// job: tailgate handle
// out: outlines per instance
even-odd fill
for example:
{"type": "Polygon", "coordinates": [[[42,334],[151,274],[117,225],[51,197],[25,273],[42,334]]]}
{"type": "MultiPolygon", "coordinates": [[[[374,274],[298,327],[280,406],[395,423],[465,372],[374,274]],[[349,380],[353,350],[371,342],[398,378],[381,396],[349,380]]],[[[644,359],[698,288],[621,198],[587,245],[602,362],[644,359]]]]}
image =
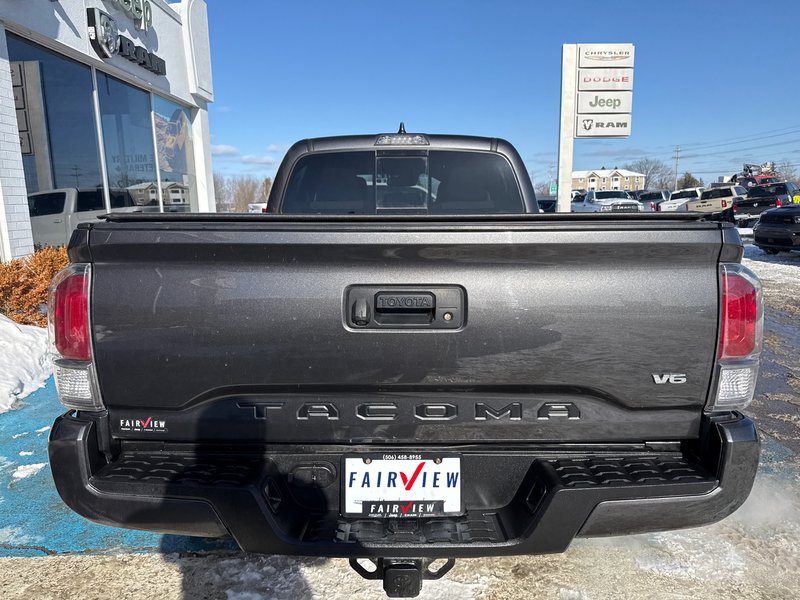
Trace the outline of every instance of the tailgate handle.
{"type": "Polygon", "coordinates": [[[399,314],[416,313],[428,313],[432,314],[435,310],[436,300],[434,294],[429,292],[415,293],[387,292],[378,292],[375,297],[375,308],[377,313],[384,313],[388,314],[395,313],[399,314]]]}
{"type": "Polygon", "coordinates": [[[460,286],[435,287],[420,290],[406,288],[390,289],[373,286],[353,286],[347,289],[345,301],[347,325],[355,329],[406,328],[457,329],[463,325],[465,309],[465,292],[460,286]]]}
{"type": "Polygon", "coordinates": [[[377,293],[374,298],[375,312],[375,322],[382,326],[429,326],[435,318],[436,296],[430,292],[403,292],[383,291],[377,293]]]}

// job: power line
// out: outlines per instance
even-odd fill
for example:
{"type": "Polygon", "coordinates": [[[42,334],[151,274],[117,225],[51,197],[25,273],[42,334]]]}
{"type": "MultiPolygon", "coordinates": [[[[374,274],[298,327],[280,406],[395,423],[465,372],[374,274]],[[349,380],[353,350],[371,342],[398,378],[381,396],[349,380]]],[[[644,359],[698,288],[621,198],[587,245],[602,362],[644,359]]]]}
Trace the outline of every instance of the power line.
{"type": "Polygon", "coordinates": [[[779,146],[793,143],[795,144],[800,143],[800,139],[794,139],[782,142],[772,143],[744,148],[736,148],[709,153],[693,154],[684,156],[684,158],[707,157],[711,157],[739,152],[743,152],[779,146]]]}
{"type": "MultiPolygon", "coordinates": [[[[800,130],[800,123],[786,127],[772,130],[768,130],[747,134],[730,138],[724,138],[716,140],[707,140],[700,142],[690,142],[680,144],[684,148],[690,148],[694,149],[711,145],[733,143],[745,141],[756,141],[750,138],[762,139],[760,136],[771,137],[767,134],[771,134],[784,135],[778,132],[789,132],[789,130],[800,130]]],[[[664,145],[654,147],[654,149],[665,148],[670,148],[671,146],[664,145]]]]}
{"type": "Polygon", "coordinates": [[[790,135],[800,132],[800,128],[796,128],[782,133],[755,137],[743,138],[739,140],[720,143],[708,144],[701,146],[696,146],[691,148],[692,151],[709,149],[719,147],[727,146],[761,140],[790,135]]]}
{"type": "MultiPolygon", "coordinates": [[[[720,172],[726,172],[726,167],[721,167],[716,169],[710,169],[706,171],[692,171],[693,174],[699,174],[699,175],[712,173],[716,174],[720,172]]],[[[793,167],[800,167],[800,163],[786,163],[784,164],[776,165],[776,167],[786,167],[784,166],[793,167]]]]}

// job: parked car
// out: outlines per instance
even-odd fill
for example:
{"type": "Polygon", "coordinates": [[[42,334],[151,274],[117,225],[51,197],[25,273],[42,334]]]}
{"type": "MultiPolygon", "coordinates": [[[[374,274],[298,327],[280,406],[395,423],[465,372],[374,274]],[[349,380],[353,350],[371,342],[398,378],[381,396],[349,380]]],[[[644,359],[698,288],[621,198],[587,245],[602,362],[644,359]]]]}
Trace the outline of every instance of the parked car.
{"type": "Polygon", "coordinates": [[[265,202],[263,203],[252,203],[248,204],[248,213],[267,213],[267,203],[265,202]]]}
{"type": "Polygon", "coordinates": [[[645,214],[621,192],[591,192],[592,204],[612,207],[608,214],[540,214],[524,163],[510,143],[492,138],[383,134],[306,140],[290,148],[276,174],[265,217],[256,224],[248,214],[109,214],[101,221],[81,224],[68,249],[73,263],[54,279],[49,312],[56,356],[55,382],[65,409],[50,431],[49,462],[56,487],[67,506],[95,522],[172,534],[216,537],[228,534],[247,552],[348,558],[361,576],[380,580],[393,597],[416,597],[425,578],[442,576],[458,557],[562,552],[576,536],[621,535],[712,523],[737,510],[751,491],[759,459],[758,435],[752,421],[740,412],[753,398],[762,340],[763,306],[759,279],[739,262],[743,248],[736,228],[689,213],[645,214]],[[417,185],[423,175],[439,181],[435,201],[429,185],[417,185]],[[668,310],[641,310],[653,297],[668,310]],[[391,211],[421,206],[414,215],[391,211]],[[632,214],[613,214],[617,202],[632,214]],[[374,561],[368,570],[357,559],[374,561]]]}
{"type": "MultiPolygon", "coordinates": [[[[62,188],[28,195],[28,203],[34,244],[38,246],[57,246],[66,245],[78,224],[94,222],[101,215],[107,212],[102,188],[79,189],[75,188],[62,188]]],[[[112,210],[130,211],[143,210],[135,204],[128,190],[112,190],[110,196],[112,210]]]]}
{"type": "Polygon", "coordinates": [[[691,200],[686,203],[687,210],[691,212],[698,212],[705,213],[711,220],[719,220],[731,222],[735,222],[735,218],[733,208],[734,204],[744,198],[747,192],[745,188],[735,185],[729,185],[725,187],[714,187],[701,192],[700,198],[696,200],[691,200]]]}
{"type": "Polygon", "coordinates": [[[648,190],[639,194],[637,199],[642,205],[644,212],[655,212],[661,210],[660,205],[664,202],[670,199],[670,190],[648,190]]]}
{"type": "Polygon", "coordinates": [[[692,188],[685,188],[671,193],[670,198],[659,205],[659,211],[665,212],[682,211],[687,211],[686,203],[690,201],[699,199],[702,192],[707,188],[701,187],[694,187],[692,188]]]}
{"type": "Polygon", "coordinates": [[[753,228],[754,244],[769,254],[776,254],[782,251],[800,250],[800,204],[793,204],[785,207],[769,209],[760,214],[760,218],[753,228]]]}
{"type": "Polygon", "coordinates": [[[626,191],[617,190],[605,191],[590,190],[583,196],[576,196],[571,203],[571,212],[642,212],[642,205],[637,201],[632,199],[626,191]]]}
{"type": "Polygon", "coordinates": [[[748,227],[753,225],[764,211],[772,208],[791,205],[795,198],[800,204],[800,189],[793,182],[783,182],[755,186],[748,188],[746,197],[741,199],[734,204],[734,211],[737,222],[742,226],[748,227]]]}
{"type": "Polygon", "coordinates": [[[536,199],[539,207],[542,212],[549,213],[555,213],[557,210],[557,196],[543,195],[537,195],[536,199]]]}

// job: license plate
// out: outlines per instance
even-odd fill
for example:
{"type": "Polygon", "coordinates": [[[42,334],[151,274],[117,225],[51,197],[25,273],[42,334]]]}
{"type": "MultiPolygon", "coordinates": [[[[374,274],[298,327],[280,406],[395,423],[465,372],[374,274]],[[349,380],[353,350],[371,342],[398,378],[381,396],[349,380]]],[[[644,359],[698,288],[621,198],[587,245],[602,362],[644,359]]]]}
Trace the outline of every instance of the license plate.
{"type": "Polygon", "coordinates": [[[376,518],[411,518],[458,515],[462,513],[460,457],[428,454],[398,453],[348,456],[344,459],[343,480],[342,484],[344,502],[343,515],[376,518]]]}

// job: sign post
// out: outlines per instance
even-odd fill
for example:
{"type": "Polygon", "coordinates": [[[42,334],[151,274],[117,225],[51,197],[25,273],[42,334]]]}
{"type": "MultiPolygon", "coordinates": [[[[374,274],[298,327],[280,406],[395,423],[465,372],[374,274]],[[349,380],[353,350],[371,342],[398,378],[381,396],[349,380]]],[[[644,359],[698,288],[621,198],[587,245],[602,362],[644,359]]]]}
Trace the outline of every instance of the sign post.
{"type": "Polygon", "coordinates": [[[562,73],[557,212],[570,212],[574,138],[625,138],[630,135],[631,127],[634,51],[633,44],[564,44],[562,54],[562,73]]]}
{"type": "Polygon", "coordinates": [[[562,51],[562,70],[561,103],[557,190],[558,192],[556,212],[570,212],[573,162],[573,152],[575,132],[575,117],[577,85],[577,54],[578,46],[574,44],[564,44],[562,51]]]}

